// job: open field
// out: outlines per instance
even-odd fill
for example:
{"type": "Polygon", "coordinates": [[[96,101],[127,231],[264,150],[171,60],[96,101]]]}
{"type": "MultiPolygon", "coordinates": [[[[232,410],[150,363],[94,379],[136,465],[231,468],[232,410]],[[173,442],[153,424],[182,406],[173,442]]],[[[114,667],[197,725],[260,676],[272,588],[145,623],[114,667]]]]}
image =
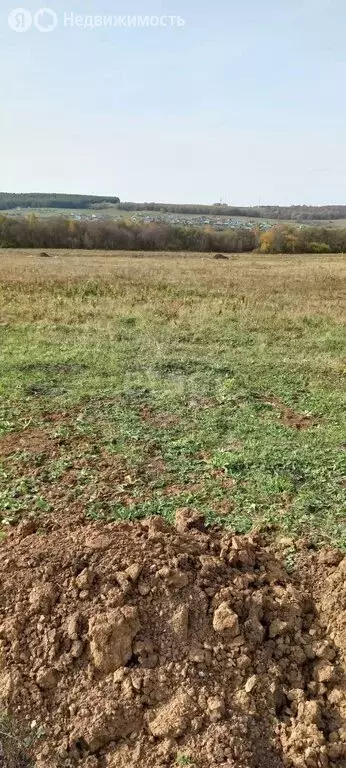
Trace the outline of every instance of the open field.
{"type": "Polygon", "coordinates": [[[9,525],[32,516],[63,520],[66,510],[82,513],[88,520],[125,520],[159,514],[170,520],[179,506],[197,508],[211,521],[245,532],[258,525],[295,537],[307,534],[316,542],[330,542],[346,547],[345,498],[344,322],[346,261],[338,256],[235,256],[226,262],[216,262],[204,255],[55,252],[52,259],[41,259],[35,251],[3,251],[0,257],[1,305],[1,464],[0,493],[3,537],[9,525]]]}

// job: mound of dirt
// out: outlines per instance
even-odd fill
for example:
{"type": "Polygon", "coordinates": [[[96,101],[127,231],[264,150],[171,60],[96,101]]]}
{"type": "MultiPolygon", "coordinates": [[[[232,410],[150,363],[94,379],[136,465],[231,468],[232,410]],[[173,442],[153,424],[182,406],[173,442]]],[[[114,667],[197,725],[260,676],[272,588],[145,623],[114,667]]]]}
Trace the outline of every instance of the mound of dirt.
{"type": "Polygon", "coordinates": [[[2,544],[0,551],[0,708],[31,737],[34,765],[38,768],[155,768],[178,765],[199,768],[327,768],[346,767],[346,697],[342,648],[346,619],[345,585],[346,561],[339,557],[328,565],[322,598],[316,602],[304,574],[304,585],[288,576],[282,564],[265,547],[259,536],[237,537],[218,529],[205,530],[202,516],[188,510],[178,510],[175,528],[156,517],[139,523],[83,524],[77,520],[64,523],[64,528],[35,531],[33,522],[24,523],[2,544]]]}

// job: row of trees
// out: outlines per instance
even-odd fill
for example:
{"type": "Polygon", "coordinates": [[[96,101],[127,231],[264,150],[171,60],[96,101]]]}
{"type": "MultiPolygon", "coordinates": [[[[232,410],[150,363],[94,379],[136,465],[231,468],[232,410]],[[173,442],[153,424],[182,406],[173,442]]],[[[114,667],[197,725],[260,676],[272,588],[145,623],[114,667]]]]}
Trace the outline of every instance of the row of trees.
{"type": "Polygon", "coordinates": [[[346,228],[340,228],[306,227],[300,228],[293,226],[275,226],[270,230],[261,234],[260,238],[259,247],[260,252],[265,253],[342,253],[346,252],[346,228]]]}
{"type": "Polygon", "coordinates": [[[130,211],[146,211],[187,215],[219,216],[246,217],[253,217],[258,218],[262,215],[258,209],[252,208],[237,207],[219,204],[209,205],[181,204],[147,203],[121,202],[118,206],[119,210],[130,211]]]}
{"type": "Polygon", "coordinates": [[[123,202],[118,205],[119,209],[129,211],[153,211],[165,213],[190,214],[195,214],[208,216],[213,215],[237,217],[246,217],[275,219],[281,221],[285,220],[302,221],[324,221],[340,219],[346,219],[346,206],[323,206],[319,207],[315,206],[271,206],[249,207],[237,207],[225,205],[201,205],[153,203],[143,203],[123,202]]]}
{"type": "Polygon", "coordinates": [[[51,217],[43,220],[31,214],[27,217],[8,217],[4,215],[0,217],[0,247],[27,248],[60,248],[122,250],[216,251],[234,252],[251,251],[255,249],[258,243],[257,233],[243,228],[225,231],[216,231],[210,228],[206,229],[170,225],[163,222],[135,222],[124,219],[112,221],[77,221],[59,217],[51,217]]]}
{"type": "Polygon", "coordinates": [[[292,206],[264,206],[258,209],[262,217],[281,220],[306,221],[324,221],[342,219],[346,219],[346,206],[342,205],[328,206],[318,206],[294,205],[292,206]]]}
{"type": "Polygon", "coordinates": [[[314,227],[299,228],[294,226],[277,226],[264,233],[254,229],[240,228],[222,231],[214,230],[210,227],[187,227],[171,225],[164,222],[134,222],[127,219],[121,219],[113,221],[77,221],[59,217],[40,219],[33,213],[26,217],[11,217],[4,215],[0,216],[0,247],[49,249],[54,248],[74,249],[137,250],[199,251],[204,252],[219,251],[228,253],[258,251],[262,253],[319,253],[346,252],[346,229],[314,227]]]}
{"type": "Polygon", "coordinates": [[[120,202],[119,197],[107,197],[78,195],[58,194],[24,193],[25,194],[0,193],[0,210],[9,210],[17,208],[58,208],[85,209],[112,204],[116,205],[120,202]]]}

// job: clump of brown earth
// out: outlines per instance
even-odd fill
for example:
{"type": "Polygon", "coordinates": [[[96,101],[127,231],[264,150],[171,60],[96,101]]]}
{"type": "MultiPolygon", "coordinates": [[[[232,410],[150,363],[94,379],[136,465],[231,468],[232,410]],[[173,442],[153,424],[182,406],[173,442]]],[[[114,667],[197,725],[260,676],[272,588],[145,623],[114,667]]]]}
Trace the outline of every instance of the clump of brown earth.
{"type": "Polygon", "coordinates": [[[63,528],[35,532],[32,522],[23,524],[0,547],[0,707],[32,737],[34,764],[38,768],[156,768],[181,764],[198,768],[305,768],[346,766],[346,695],[344,679],[346,640],[346,560],[332,553],[317,573],[324,576],[320,600],[308,585],[314,564],[305,568],[301,580],[290,578],[281,563],[268,550],[258,536],[237,537],[218,529],[205,530],[201,516],[180,509],[174,528],[159,518],[133,523],[83,525],[79,520],[65,522],[63,528]]]}

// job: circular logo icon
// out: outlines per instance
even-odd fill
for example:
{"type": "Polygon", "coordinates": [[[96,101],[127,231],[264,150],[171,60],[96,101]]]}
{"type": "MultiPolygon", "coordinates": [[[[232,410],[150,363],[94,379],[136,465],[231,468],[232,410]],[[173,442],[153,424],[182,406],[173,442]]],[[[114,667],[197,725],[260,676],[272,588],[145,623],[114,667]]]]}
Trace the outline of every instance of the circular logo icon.
{"type": "Polygon", "coordinates": [[[58,21],[58,17],[56,13],[52,9],[46,8],[40,8],[34,15],[34,24],[37,29],[41,32],[51,32],[57,27],[58,21]]]}
{"type": "Polygon", "coordinates": [[[32,25],[32,15],[27,9],[19,8],[11,11],[8,18],[8,22],[9,26],[12,30],[20,33],[28,31],[32,25]]]}

